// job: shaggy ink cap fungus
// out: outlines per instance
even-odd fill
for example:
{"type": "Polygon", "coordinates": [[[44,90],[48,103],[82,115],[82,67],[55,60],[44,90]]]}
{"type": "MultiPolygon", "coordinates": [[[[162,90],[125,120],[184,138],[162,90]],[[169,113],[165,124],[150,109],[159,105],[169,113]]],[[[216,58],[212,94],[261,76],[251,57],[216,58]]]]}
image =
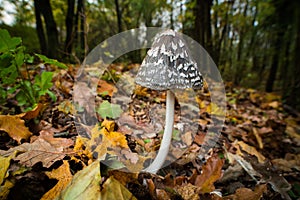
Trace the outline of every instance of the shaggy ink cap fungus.
{"type": "Polygon", "coordinates": [[[158,34],[155,38],[151,48],[148,51],[146,56],[143,61],[137,74],[135,80],[136,83],[142,86],[155,90],[183,89],[190,88],[197,89],[201,89],[203,85],[203,81],[202,76],[198,69],[197,64],[192,57],[191,53],[183,39],[180,34],[172,30],[167,30],[163,32],[158,34]]]}
{"type": "Polygon", "coordinates": [[[192,57],[191,53],[182,37],[179,34],[172,30],[166,30],[156,36],[152,45],[142,63],[134,81],[140,85],[155,90],[167,90],[166,105],[166,118],[164,134],[161,143],[157,156],[151,164],[144,170],[147,172],[156,173],[163,165],[168,153],[172,137],[174,121],[174,114],[175,94],[170,90],[175,89],[187,89],[185,88],[201,89],[203,85],[203,79],[201,74],[198,69],[197,64],[192,57]]]}

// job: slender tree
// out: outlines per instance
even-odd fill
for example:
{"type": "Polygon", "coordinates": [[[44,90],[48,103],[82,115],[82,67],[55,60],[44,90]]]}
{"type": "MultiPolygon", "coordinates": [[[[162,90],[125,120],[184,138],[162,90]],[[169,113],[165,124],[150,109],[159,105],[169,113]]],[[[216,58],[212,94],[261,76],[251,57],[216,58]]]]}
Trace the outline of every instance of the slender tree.
{"type": "Polygon", "coordinates": [[[43,44],[45,40],[43,36],[41,35],[43,32],[41,24],[41,15],[43,16],[46,27],[47,42],[47,46],[46,55],[49,57],[53,58],[57,58],[58,56],[59,43],[58,40],[58,33],[55,20],[54,19],[51,6],[49,0],[44,0],[42,1],[38,0],[34,0],[36,21],[37,31],[39,38],[41,46],[42,47],[44,47],[44,44],[43,44]]]}
{"type": "Polygon", "coordinates": [[[65,47],[65,51],[68,56],[69,57],[72,53],[72,46],[74,38],[74,20],[75,0],[68,0],[68,4],[66,20],[65,19],[66,28],[66,32],[65,47]]]}
{"type": "Polygon", "coordinates": [[[122,16],[119,4],[119,1],[117,0],[115,0],[115,7],[117,15],[118,30],[118,32],[122,32],[122,16]]]}

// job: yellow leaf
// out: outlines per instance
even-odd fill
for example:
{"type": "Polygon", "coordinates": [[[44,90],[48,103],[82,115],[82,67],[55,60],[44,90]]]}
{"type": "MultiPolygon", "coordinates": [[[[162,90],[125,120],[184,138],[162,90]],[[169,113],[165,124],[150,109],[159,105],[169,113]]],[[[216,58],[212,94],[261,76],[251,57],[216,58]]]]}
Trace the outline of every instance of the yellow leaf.
{"type": "Polygon", "coordinates": [[[91,164],[82,170],[75,174],[71,181],[68,185],[60,194],[61,195],[55,199],[58,200],[63,200],[67,199],[74,200],[83,200],[81,199],[97,200],[101,199],[100,196],[100,186],[101,182],[100,167],[100,162],[96,161],[91,164]]]}
{"type": "Polygon", "coordinates": [[[253,128],[253,133],[258,143],[260,149],[263,149],[263,144],[262,139],[259,134],[257,129],[254,127],[253,128]]]}
{"type": "Polygon", "coordinates": [[[254,147],[247,144],[242,141],[239,141],[235,143],[237,144],[246,152],[252,155],[256,156],[259,162],[262,163],[265,161],[265,157],[254,148],[254,147]]]}
{"type": "Polygon", "coordinates": [[[4,181],[4,180],[7,176],[8,175],[7,171],[9,167],[10,163],[11,157],[6,157],[0,156],[0,186],[4,181]]]}
{"type": "Polygon", "coordinates": [[[25,122],[18,116],[4,115],[0,115],[0,130],[7,132],[9,136],[15,140],[20,144],[22,140],[28,140],[31,136],[32,134],[25,125],[25,122]]]}
{"type": "Polygon", "coordinates": [[[88,143],[88,139],[86,138],[85,138],[78,136],[76,139],[74,147],[74,151],[80,156],[84,155],[88,157],[90,159],[94,158],[93,157],[91,152],[89,148],[87,148],[88,143]]]}
{"type": "Polygon", "coordinates": [[[39,114],[44,108],[45,106],[43,104],[39,103],[36,107],[31,110],[26,112],[27,113],[21,113],[23,114],[15,115],[23,119],[27,120],[31,119],[36,118],[39,114]]]}
{"type": "Polygon", "coordinates": [[[46,175],[51,179],[57,179],[58,181],[56,185],[50,190],[46,193],[45,193],[41,199],[42,200],[55,199],[66,187],[72,179],[73,176],[72,175],[70,171],[70,167],[68,161],[64,160],[62,165],[58,168],[50,172],[46,172],[46,175]]]}
{"type": "Polygon", "coordinates": [[[115,125],[116,124],[112,121],[106,120],[106,119],[101,123],[101,127],[105,128],[108,132],[110,132],[114,131],[115,125]]]}
{"type": "Polygon", "coordinates": [[[137,200],[129,190],[115,179],[114,177],[109,177],[102,186],[103,188],[100,194],[100,198],[98,199],[105,200],[125,199],[128,200],[137,200]]]}
{"type": "Polygon", "coordinates": [[[0,199],[7,199],[8,194],[10,193],[10,189],[14,186],[14,183],[9,180],[7,180],[1,185],[0,186],[0,199]]]}
{"type": "Polygon", "coordinates": [[[246,200],[244,199],[251,200],[258,200],[262,198],[263,194],[263,193],[267,191],[267,187],[266,184],[262,184],[264,185],[259,185],[255,187],[254,191],[250,190],[252,189],[244,188],[240,188],[236,190],[235,194],[234,194],[224,197],[225,200],[233,200],[231,199],[238,200],[246,200]]]}
{"type": "MultiPolygon", "coordinates": [[[[124,148],[128,148],[126,137],[122,133],[114,131],[115,123],[112,121],[106,120],[106,119],[102,122],[101,127],[103,127],[99,131],[99,125],[96,125],[92,130],[92,135],[95,135],[97,132],[101,131],[99,132],[105,137],[106,137],[112,146],[119,146],[124,148]]],[[[102,143],[104,143],[103,141],[102,143]]]]}
{"type": "Polygon", "coordinates": [[[111,132],[107,135],[106,136],[109,140],[111,142],[112,146],[119,146],[124,148],[128,148],[126,137],[121,133],[117,132],[111,132]]]}
{"type": "Polygon", "coordinates": [[[68,114],[69,113],[74,115],[75,113],[76,115],[76,109],[73,103],[69,100],[66,100],[62,102],[58,105],[57,109],[58,107],[58,110],[66,114],[68,114]]]}
{"type": "Polygon", "coordinates": [[[143,97],[149,96],[148,89],[148,88],[137,85],[134,91],[134,94],[138,96],[145,96],[143,97]]]}

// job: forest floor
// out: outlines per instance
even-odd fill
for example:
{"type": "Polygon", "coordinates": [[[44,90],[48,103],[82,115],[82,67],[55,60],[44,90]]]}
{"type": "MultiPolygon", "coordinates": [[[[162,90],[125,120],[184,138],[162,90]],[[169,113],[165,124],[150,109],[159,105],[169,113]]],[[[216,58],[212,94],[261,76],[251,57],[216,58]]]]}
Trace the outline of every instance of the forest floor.
{"type": "Polygon", "coordinates": [[[192,107],[184,110],[177,98],[175,126],[179,127],[185,115],[187,124],[192,130],[178,128],[173,132],[172,144],[167,161],[168,165],[155,174],[140,172],[151,160],[154,150],[158,150],[164,126],[165,92],[152,91],[145,88],[137,87],[132,95],[114,97],[117,93],[116,82],[126,70],[139,67],[136,65],[124,66],[115,64],[110,71],[105,73],[100,81],[95,76],[76,85],[76,91],[81,91],[77,99],[78,104],[92,100],[92,104],[86,105],[79,109],[73,101],[74,87],[74,79],[86,79],[82,74],[78,75],[74,65],[67,70],[56,71],[52,89],[58,100],[53,103],[47,95],[35,109],[19,114],[15,113],[20,109],[9,104],[1,106],[0,125],[0,199],[108,199],[184,199],[188,200],[199,199],[230,199],[239,200],[252,199],[300,199],[300,114],[283,103],[278,95],[245,88],[235,87],[230,83],[225,83],[226,95],[226,114],[210,100],[210,94],[207,87],[195,93],[199,110],[192,107]],[[212,115],[226,118],[220,132],[208,132],[210,126],[213,122],[212,115]],[[98,85],[96,92],[89,93],[91,82],[98,85]],[[13,113],[17,115],[7,115],[13,113]]]}

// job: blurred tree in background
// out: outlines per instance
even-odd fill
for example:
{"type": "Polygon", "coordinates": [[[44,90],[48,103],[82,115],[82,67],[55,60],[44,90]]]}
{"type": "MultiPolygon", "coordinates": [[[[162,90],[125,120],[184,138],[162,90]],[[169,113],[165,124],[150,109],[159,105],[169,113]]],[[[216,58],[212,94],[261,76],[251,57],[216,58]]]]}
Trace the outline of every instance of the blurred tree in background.
{"type": "MultiPolygon", "coordinates": [[[[296,0],[167,0],[160,1],[156,0],[66,0],[46,0],[42,1],[16,0],[1,0],[0,7],[1,27],[8,29],[13,36],[21,36],[30,53],[38,51],[50,57],[62,59],[66,62],[82,62],[86,54],[102,41],[119,32],[133,28],[154,26],[170,28],[180,31],[190,36],[200,43],[210,54],[217,65],[224,79],[236,85],[250,87],[271,92],[281,93],[287,105],[300,110],[300,63],[298,55],[300,51],[300,1],[296,0]],[[6,23],[7,13],[15,20],[11,23],[6,23]],[[9,11],[7,5],[11,7],[13,11],[9,11]]],[[[143,56],[141,50],[126,55],[122,61],[131,62],[140,62],[143,56]]]]}

